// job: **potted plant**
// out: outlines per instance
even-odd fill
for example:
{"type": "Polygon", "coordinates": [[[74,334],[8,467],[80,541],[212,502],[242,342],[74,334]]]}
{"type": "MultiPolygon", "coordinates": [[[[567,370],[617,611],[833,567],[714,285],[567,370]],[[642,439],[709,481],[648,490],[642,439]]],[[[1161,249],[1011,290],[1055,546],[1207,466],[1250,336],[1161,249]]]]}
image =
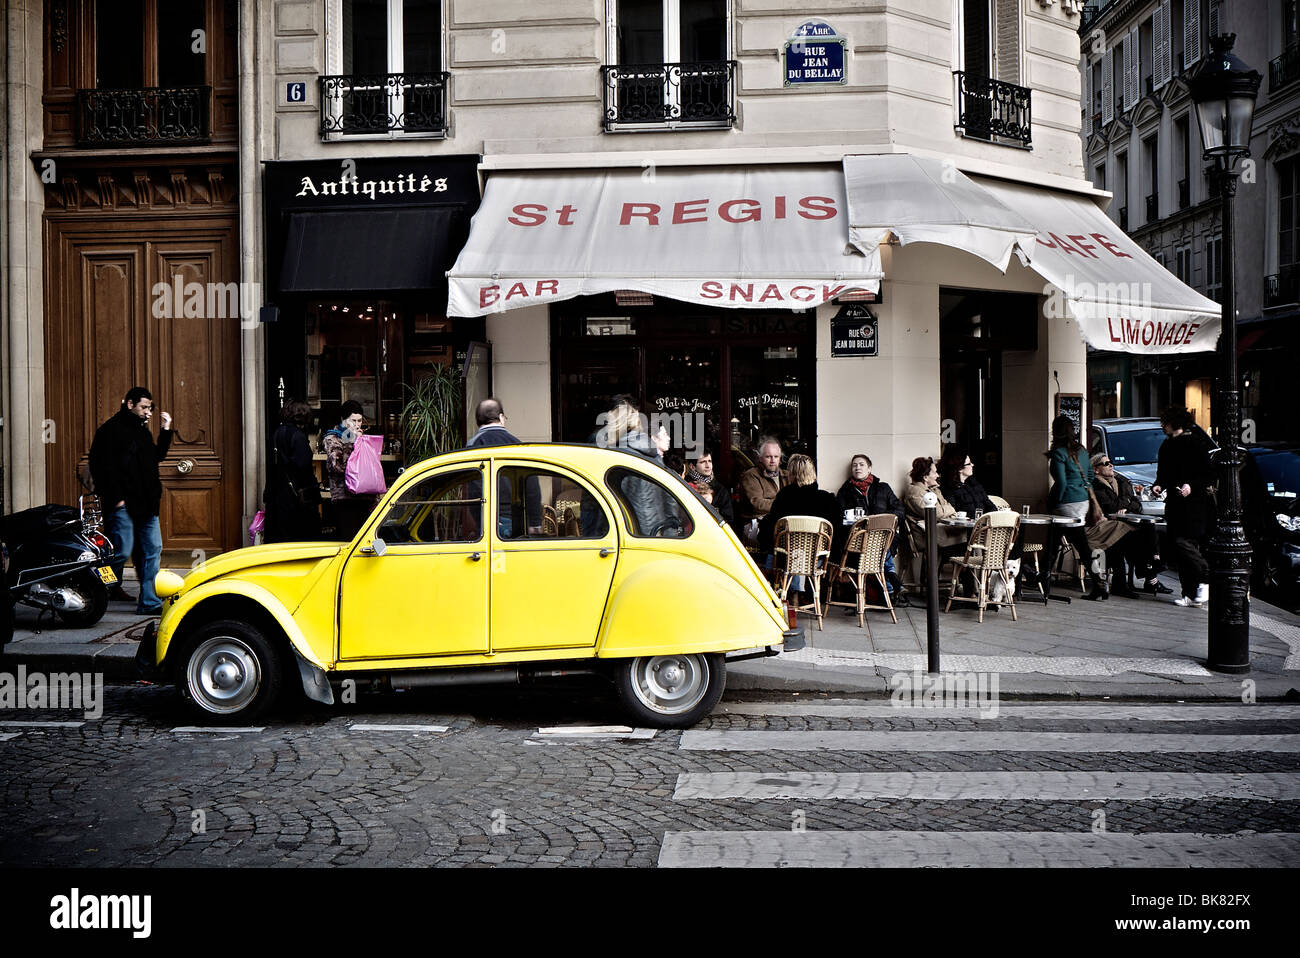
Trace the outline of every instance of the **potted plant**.
{"type": "Polygon", "coordinates": [[[403,438],[406,465],[464,446],[462,422],[463,387],[461,374],[455,366],[430,364],[428,373],[423,375],[414,385],[403,385],[409,396],[400,415],[400,430],[403,438]]]}

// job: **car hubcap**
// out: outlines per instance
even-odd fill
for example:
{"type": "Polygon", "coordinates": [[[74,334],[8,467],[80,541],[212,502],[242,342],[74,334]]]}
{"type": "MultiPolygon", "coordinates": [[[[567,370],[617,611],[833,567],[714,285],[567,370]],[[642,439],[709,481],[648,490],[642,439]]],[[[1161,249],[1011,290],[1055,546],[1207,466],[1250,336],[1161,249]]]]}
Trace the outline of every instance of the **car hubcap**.
{"type": "Polygon", "coordinates": [[[634,686],[638,699],[650,709],[663,714],[678,714],[692,708],[704,698],[709,684],[709,669],[707,661],[702,655],[662,656],[638,659],[634,664],[634,686]]]}
{"type": "Polygon", "coordinates": [[[259,664],[253,650],[242,641],[233,637],[214,637],[203,642],[190,657],[187,670],[187,685],[192,698],[205,710],[220,714],[237,712],[247,706],[260,688],[261,676],[259,664]]]}

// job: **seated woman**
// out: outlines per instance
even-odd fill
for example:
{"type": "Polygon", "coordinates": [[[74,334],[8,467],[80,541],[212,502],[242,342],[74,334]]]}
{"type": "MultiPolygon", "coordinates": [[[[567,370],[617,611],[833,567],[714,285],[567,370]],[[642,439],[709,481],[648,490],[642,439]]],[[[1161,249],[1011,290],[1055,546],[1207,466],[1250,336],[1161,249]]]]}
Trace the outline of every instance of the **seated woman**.
{"type": "Polygon", "coordinates": [[[864,454],[856,454],[851,458],[848,478],[838,491],[836,497],[841,515],[836,521],[832,555],[838,562],[852,525],[845,522],[843,514],[849,510],[862,510],[863,515],[893,514],[898,522],[896,535],[885,562],[886,580],[895,605],[906,606],[910,604],[900,579],[895,571],[894,558],[901,537],[905,534],[903,505],[888,484],[872,474],[872,461],[864,454]]]}
{"type": "MultiPolygon", "coordinates": [[[[903,501],[918,546],[924,550],[926,544],[924,495],[928,492],[934,493],[938,500],[936,508],[936,520],[953,516],[956,510],[945,497],[940,487],[938,469],[933,459],[929,457],[914,458],[909,474],[910,482],[905,492],[903,501]]],[[[968,537],[964,530],[941,527],[937,530],[940,555],[963,551],[968,537]]]]}
{"type": "MultiPolygon", "coordinates": [[[[1144,590],[1152,595],[1169,594],[1172,590],[1160,583],[1157,574],[1160,567],[1155,523],[1143,523],[1131,528],[1131,532],[1107,548],[1107,562],[1115,572],[1111,590],[1112,594],[1127,597],[1136,597],[1129,584],[1126,563],[1139,576],[1145,576],[1144,590]]],[[[1116,472],[1108,455],[1099,452],[1090,459],[1094,471],[1093,492],[1103,513],[1108,516],[1142,513],[1142,503],[1129,480],[1116,472]]]]}
{"type": "Polygon", "coordinates": [[[950,447],[943,457],[940,470],[942,490],[946,498],[956,511],[965,513],[968,518],[975,518],[976,512],[993,512],[999,509],[988,496],[984,488],[973,475],[974,469],[973,459],[960,447],[950,447]]]}
{"type": "MultiPolygon", "coordinates": [[[[818,487],[816,470],[812,459],[804,455],[791,455],[788,464],[790,484],[781,489],[773,500],[771,509],[759,522],[758,543],[761,552],[770,557],[774,549],[775,527],[779,519],[795,515],[812,516],[828,520],[833,531],[842,515],[834,495],[818,487]]],[[[804,586],[796,580],[792,588],[799,589],[804,586]]]]}

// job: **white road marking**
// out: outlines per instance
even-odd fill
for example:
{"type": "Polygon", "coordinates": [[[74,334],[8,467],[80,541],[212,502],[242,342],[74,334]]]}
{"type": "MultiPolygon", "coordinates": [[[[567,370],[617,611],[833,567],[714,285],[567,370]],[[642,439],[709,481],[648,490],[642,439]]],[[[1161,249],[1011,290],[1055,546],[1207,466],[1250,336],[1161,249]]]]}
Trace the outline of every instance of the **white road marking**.
{"type": "Polygon", "coordinates": [[[1248,834],[1040,832],[827,831],[811,830],[803,832],[732,831],[666,832],[658,863],[660,867],[1034,867],[1295,867],[1300,864],[1300,833],[1248,834]]]}
{"type": "Polygon", "coordinates": [[[0,721],[0,727],[45,728],[79,728],[87,724],[83,721],[0,721]]]}
{"type": "Polygon", "coordinates": [[[415,732],[428,732],[439,733],[448,731],[450,727],[443,725],[397,724],[367,724],[359,723],[348,726],[351,731],[392,731],[415,732]]]}
{"type": "Polygon", "coordinates": [[[971,752],[1009,751],[1016,752],[1273,752],[1300,752],[1300,735],[1246,735],[1123,733],[904,731],[689,731],[683,733],[679,747],[683,750],[746,751],[782,750],[787,751],[837,750],[842,751],[971,752]]]}
{"type": "Polygon", "coordinates": [[[1248,800],[1300,800],[1300,773],[1272,773],[1064,772],[1028,772],[1024,771],[840,773],[799,771],[769,772],[682,773],[678,778],[673,799],[870,799],[887,798],[942,801],[998,799],[1009,800],[1140,800],[1220,797],[1248,800]]]}
{"type": "MultiPolygon", "coordinates": [[[[1133,672],[1210,677],[1214,675],[1192,658],[1139,658],[1076,656],[996,656],[945,654],[942,659],[945,671],[964,672],[1035,673],[1062,676],[1111,676],[1127,672],[1133,672]]],[[[905,653],[875,653],[844,650],[806,648],[793,652],[783,653],[779,660],[796,664],[839,669],[885,669],[907,672],[926,669],[928,665],[926,655],[905,653]]]]}
{"type": "Polygon", "coordinates": [[[0,741],[4,741],[15,738],[19,737],[22,733],[15,732],[13,733],[0,733],[0,741]]]}
{"type": "Polygon", "coordinates": [[[174,733],[210,733],[219,734],[242,733],[257,733],[265,731],[265,727],[226,727],[177,727],[170,730],[174,733]]]}
{"type": "MultiPolygon", "coordinates": [[[[999,702],[997,715],[983,720],[1009,719],[1047,719],[1113,721],[1273,721],[1300,720],[1300,705],[1121,705],[1109,704],[1087,705],[1022,704],[999,702]]],[[[837,700],[809,701],[773,703],[752,702],[721,704],[713,714],[789,716],[815,715],[848,718],[947,718],[962,717],[963,708],[902,704],[837,700]]],[[[974,714],[988,710],[973,703],[964,709],[974,714]]]]}
{"type": "Polygon", "coordinates": [[[563,726],[555,727],[539,728],[533,736],[545,739],[564,739],[593,740],[616,739],[647,740],[655,737],[656,730],[647,728],[635,728],[624,726],[563,726]]]}

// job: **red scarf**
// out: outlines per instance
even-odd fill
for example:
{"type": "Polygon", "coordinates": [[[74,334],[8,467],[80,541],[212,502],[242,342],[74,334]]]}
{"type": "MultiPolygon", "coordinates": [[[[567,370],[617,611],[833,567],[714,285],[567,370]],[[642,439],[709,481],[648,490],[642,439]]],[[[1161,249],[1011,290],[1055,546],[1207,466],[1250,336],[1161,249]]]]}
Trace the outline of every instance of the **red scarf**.
{"type": "Polygon", "coordinates": [[[862,495],[866,497],[871,484],[874,480],[874,476],[869,476],[867,479],[861,480],[850,478],[850,482],[858,491],[862,495]]]}

